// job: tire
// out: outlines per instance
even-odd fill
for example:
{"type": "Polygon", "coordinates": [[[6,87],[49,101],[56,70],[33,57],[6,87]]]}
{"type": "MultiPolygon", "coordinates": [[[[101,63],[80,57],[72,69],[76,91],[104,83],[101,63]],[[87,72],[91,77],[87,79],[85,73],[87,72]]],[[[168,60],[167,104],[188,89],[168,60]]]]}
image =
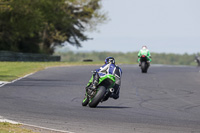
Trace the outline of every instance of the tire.
{"type": "Polygon", "coordinates": [[[110,93],[105,95],[107,96],[104,96],[103,101],[107,101],[110,97],[111,93],[109,92],[110,93]]]}
{"type": "Polygon", "coordinates": [[[97,89],[99,89],[97,93],[93,99],[91,99],[93,100],[89,102],[89,107],[94,108],[96,107],[103,98],[106,92],[106,88],[103,86],[99,86],[99,88],[97,89]]]}
{"type": "Polygon", "coordinates": [[[142,73],[147,73],[147,69],[146,64],[147,63],[143,62],[141,64],[141,69],[142,73]]]}
{"type": "Polygon", "coordinates": [[[87,96],[85,96],[84,100],[82,102],[82,106],[87,106],[87,105],[89,102],[89,97],[87,96]]]}

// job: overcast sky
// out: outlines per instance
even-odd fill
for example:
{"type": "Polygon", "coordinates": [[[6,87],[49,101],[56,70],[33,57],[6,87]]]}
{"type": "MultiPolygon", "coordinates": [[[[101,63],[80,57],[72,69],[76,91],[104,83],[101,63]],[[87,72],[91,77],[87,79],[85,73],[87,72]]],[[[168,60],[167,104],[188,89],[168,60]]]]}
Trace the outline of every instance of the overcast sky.
{"type": "MultiPolygon", "coordinates": [[[[102,51],[125,52],[129,52],[138,51],[145,44],[151,52],[155,52],[176,53],[182,54],[186,52],[190,54],[200,52],[200,0],[102,0],[103,10],[108,12],[109,22],[105,24],[98,27],[100,32],[89,33],[89,37],[91,37],[94,39],[82,43],[83,48],[79,48],[78,51],[102,51]]],[[[71,50],[77,50],[75,47],[70,47],[71,50]]]]}

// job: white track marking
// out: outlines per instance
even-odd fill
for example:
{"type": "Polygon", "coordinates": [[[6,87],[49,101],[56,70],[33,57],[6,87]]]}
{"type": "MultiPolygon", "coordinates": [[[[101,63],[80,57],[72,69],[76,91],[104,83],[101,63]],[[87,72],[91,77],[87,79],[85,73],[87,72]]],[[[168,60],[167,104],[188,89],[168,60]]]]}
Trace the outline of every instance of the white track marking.
{"type": "Polygon", "coordinates": [[[26,126],[28,126],[38,128],[46,130],[56,131],[56,132],[69,133],[74,133],[76,132],[64,131],[65,130],[60,130],[49,128],[38,126],[28,124],[20,123],[18,123],[26,126]]]}
{"type": "Polygon", "coordinates": [[[7,122],[13,124],[20,124],[18,122],[6,119],[4,119],[1,115],[0,118],[0,122],[7,122]]]}
{"type": "Polygon", "coordinates": [[[13,83],[17,81],[27,77],[33,74],[34,73],[29,73],[31,74],[28,74],[24,76],[14,80],[10,82],[2,81],[0,81],[0,87],[1,87],[7,84],[13,83]]]}
{"type": "Polygon", "coordinates": [[[0,117],[0,122],[7,122],[13,124],[20,124],[26,126],[33,127],[34,128],[38,128],[42,129],[47,130],[58,132],[65,133],[76,133],[74,132],[68,131],[60,130],[49,128],[39,126],[28,124],[17,122],[12,120],[6,119],[1,116],[0,117]]]}

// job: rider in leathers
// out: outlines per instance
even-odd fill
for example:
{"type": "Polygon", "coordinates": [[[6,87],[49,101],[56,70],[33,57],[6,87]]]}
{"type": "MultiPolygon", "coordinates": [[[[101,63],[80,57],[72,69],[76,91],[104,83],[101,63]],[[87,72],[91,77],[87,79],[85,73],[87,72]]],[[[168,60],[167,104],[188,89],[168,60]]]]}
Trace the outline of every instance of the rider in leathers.
{"type": "Polygon", "coordinates": [[[113,99],[117,99],[119,98],[119,94],[121,82],[121,79],[122,71],[120,67],[115,65],[115,59],[112,57],[107,57],[105,60],[105,64],[98,69],[96,69],[96,70],[93,74],[92,78],[94,79],[89,81],[91,82],[89,82],[87,87],[97,88],[95,87],[97,86],[99,81],[99,77],[105,76],[107,74],[113,74],[115,77],[116,82],[115,83],[114,88],[113,86],[114,91],[111,95],[111,96],[113,99]]]}
{"type": "Polygon", "coordinates": [[[140,60],[142,55],[145,55],[147,57],[147,61],[148,65],[150,65],[151,59],[151,55],[149,51],[146,46],[142,46],[142,48],[138,53],[138,58],[139,66],[141,66],[141,64],[140,60]]]}
{"type": "Polygon", "coordinates": [[[197,61],[197,66],[200,67],[200,55],[196,55],[195,58],[196,63],[197,61]]]}

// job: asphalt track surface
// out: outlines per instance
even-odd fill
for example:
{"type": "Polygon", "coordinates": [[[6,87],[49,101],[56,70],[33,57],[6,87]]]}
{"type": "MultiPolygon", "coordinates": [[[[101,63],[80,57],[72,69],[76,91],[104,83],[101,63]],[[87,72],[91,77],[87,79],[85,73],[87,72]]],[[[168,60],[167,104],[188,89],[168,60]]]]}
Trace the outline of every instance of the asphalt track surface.
{"type": "Polygon", "coordinates": [[[61,130],[70,132],[81,133],[156,133],[200,133],[200,77],[199,68],[186,66],[166,66],[152,65],[147,74],[142,74],[138,66],[136,65],[120,65],[123,71],[120,97],[118,100],[110,99],[107,101],[99,104],[97,108],[82,107],[81,103],[84,97],[85,87],[91,76],[91,71],[100,66],[87,66],[61,67],[49,68],[12,83],[6,85],[0,88],[0,115],[8,119],[14,120],[23,123],[61,130]]]}

